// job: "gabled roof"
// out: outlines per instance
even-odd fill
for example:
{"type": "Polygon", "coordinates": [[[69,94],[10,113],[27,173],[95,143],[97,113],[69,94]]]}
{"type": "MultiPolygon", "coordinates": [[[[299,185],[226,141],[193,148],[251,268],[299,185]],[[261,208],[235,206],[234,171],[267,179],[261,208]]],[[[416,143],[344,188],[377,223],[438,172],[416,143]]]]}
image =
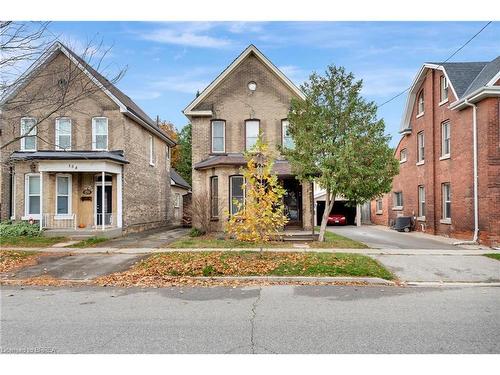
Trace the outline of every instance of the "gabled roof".
{"type": "Polygon", "coordinates": [[[206,98],[232,71],[244,61],[246,57],[252,54],[255,56],[266,66],[288,87],[300,98],[305,99],[305,96],[299,88],[287,77],[261,52],[252,44],[251,44],[213,81],[202,91],[200,95],[193,100],[182,112],[187,116],[193,115],[202,116],[211,116],[212,112],[207,110],[199,111],[195,111],[194,108],[206,98]]]}
{"type": "Polygon", "coordinates": [[[171,185],[173,185],[189,190],[191,189],[191,187],[188,182],[185,181],[182,176],[180,176],[176,170],[172,168],[171,167],[170,173],[171,181],[171,185]]]}
{"type": "Polygon", "coordinates": [[[415,103],[416,96],[428,70],[431,69],[441,70],[448,80],[449,86],[457,99],[454,103],[450,104],[451,109],[457,108],[468,99],[483,90],[486,95],[495,94],[500,88],[492,87],[495,82],[500,78],[500,56],[490,62],[459,62],[425,63],[419,71],[410,88],[400,128],[400,133],[407,133],[410,129],[411,114],[415,103]]]}
{"type": "Polygon", "coordinates": [[[158,126],[134,101],[98,72],[83,59],[63,44],[59,42],[55,42],[52,46],[47,49],[33,65],[23,74],[23,78],[19,80],[20,84],[12,88],[10,92],[2,99],[2,104],[6,102],[17,93],[20,88],[24,86],[31,76],[42,66],[53,58],[60,52],[65,55],[79,68],[107,95],[119,106],[121,112],[128,116],[151,132],[155,134],[172,146],[176,143],[168,137],[158,126]]]}

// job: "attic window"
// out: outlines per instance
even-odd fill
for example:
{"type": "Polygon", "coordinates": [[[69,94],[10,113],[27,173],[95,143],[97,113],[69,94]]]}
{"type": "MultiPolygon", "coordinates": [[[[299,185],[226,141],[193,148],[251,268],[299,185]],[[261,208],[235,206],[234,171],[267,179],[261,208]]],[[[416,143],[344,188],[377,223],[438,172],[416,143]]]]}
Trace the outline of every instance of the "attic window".
{"type": "Polygon", "coordinates": [[[57,83],[59,88],[64,90],[64,88],[65,90],[68,84],[68,81],[66,79],[62,78],[60,79],[59,79],[57,83]]]}
{"type": "Polygon", "coordinates": [[[248,83],[248,89],[251,91],[255,91],[257,87],[257,86],[256,82],[252,81],[248,83]]]}

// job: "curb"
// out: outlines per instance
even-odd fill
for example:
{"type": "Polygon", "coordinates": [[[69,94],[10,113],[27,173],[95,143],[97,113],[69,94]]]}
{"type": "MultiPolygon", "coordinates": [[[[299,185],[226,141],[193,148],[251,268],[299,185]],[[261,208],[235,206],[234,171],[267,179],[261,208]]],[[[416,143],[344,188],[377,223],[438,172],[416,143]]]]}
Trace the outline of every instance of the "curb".
{"type": "Polygon", "coordinates": [[[411,287],[500,287],[500,282],[457,282],[451,281],[447,282],[427,281],[406,281],[404,285],[411,287]]]}
{"type": "Polygon", "coordinates": [[[297,276],[223,276],[221,277],[192,277],[193,279],[211,281],[252,281],[275,282],[288,282],[292,283],[301,282],[308,282],[315,283],[319,282],[332,283],[360,283],[374,285],[394,286],[398,285],[396,282],[375,277],[319,277],[297,276]]]}

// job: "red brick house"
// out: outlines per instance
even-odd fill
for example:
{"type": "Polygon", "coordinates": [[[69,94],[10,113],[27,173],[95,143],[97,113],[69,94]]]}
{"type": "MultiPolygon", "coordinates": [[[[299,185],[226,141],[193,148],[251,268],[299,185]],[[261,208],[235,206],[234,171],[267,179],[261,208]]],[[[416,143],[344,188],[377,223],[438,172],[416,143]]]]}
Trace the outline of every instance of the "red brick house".
{"type": "Polygon", "coordinates": [[[426,63],[419,71],[410,89],[400,129],[401,138],[394,154],[400,161],[400,173],[394,178],[392,192],[377,200],[372,202],[371,213],[373,223],[391,226],[397,216],[413,216],[416,224],[416,230],[494,245],[500,244],[500,125],[499,121],[500,103],[500,57],[488,62],[426,63]]]}

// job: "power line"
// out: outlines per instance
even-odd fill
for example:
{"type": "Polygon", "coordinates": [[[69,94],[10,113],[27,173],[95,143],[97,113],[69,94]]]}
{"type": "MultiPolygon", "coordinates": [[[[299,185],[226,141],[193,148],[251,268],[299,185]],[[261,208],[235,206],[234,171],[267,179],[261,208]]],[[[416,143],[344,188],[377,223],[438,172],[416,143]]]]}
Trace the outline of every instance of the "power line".
{"type": "MultiPolygon", "coordinates": [[[[461,46],[454,52],[445,60],[441,63],[445,63],[448,61],[453,57],[459,52],[474,39],[488,26],[493,22],[489,21],[475,34],[461,46]]],[[[397,94],[381,104],[377,106],[379,108],[399,97],[407,92],[411,87],[407,87],[405,90],[397,94]]]]}

